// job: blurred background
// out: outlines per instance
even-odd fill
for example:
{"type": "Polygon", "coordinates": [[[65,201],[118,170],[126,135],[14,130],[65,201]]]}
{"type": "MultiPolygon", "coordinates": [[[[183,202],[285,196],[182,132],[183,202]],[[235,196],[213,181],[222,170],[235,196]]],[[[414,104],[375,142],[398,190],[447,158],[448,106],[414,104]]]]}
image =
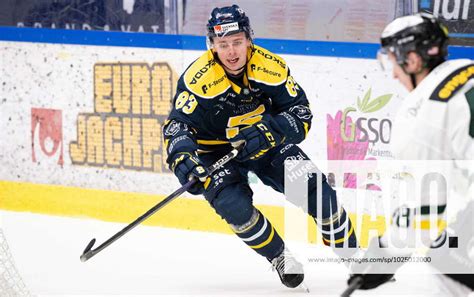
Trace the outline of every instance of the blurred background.
{"type": "Polygon", "coordinates": [[[218,0],[214,1],[198,0],[77,0],[72,1],[58,0],[2,0],[0,4],[0,26],[73,29],[80,30],[100,30],[199,35],[205,35],[205,24],[212,7],[239,4],[250,17],[256,36],[261,38],[363,42],[375,43],[385,24],[396,17],[420,11],[430,12],[440,17],[448,27],[452,38],[452,44],[461,45],[474,45],[474,1],[468,0],[291,0],[267,0],[255,1],[251,0],[231,1],[218,0]]]}

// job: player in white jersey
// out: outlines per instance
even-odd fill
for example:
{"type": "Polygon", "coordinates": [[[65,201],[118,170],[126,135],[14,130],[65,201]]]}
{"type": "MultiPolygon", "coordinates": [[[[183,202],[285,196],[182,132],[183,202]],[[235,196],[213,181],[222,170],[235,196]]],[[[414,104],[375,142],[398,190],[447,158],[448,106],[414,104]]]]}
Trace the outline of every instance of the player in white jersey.
{"type": "MultiPolygon", "coordinates": [[[[386,26],[381,37],[382,53],[393,70],[393,75],[410,93],[403,101],[393,125],[391,145],[394,154],[398,160],[452,160],[454,168],[460,173],[456,179],[466,186],[463,195],[467,202],[463,210],[458,213],[455,224],[451,228],[456,228],[457,234],[462,233],[462,237],[457,238],[473,242],[472,221],[474,214],[473,192],[474,168],[473,164],[474,154],[474,62],[469,59],[450,60],[446,62],[448,36],[446,28],[432,15],[422,13],[398,18],[386,26]]],[[[395,239],[403,240],[402,232],[415,232],[410,223],[399,225],[400,213],[410,214],[412,225],[417,216],[429,215],[429,205],[420,205],[418,212],[407,209],[400,210],[385,234],[371,241],[365,255],[369,257],[392,256],[396,251],[388,244],[395,239]]],[[[472,247],[465,249],[452,249],[442,254],[437,248],[449,238],[444,230],[441,237],[431,243],[430,253],[438,258],[443,256],[443,262],[452,264],[456,262],[466,269],[467,273],[445,274],[451,278],[464,284],[469,292],[473,287],[474,277],[472,273],[474,265],[472,247]]],[[[363,273],[354,273],[347,282],[351,285],[357,282],[360,289],[373,289],[390,280],[394,274],[382,270],[378,265],[369,266],[363,273]]],[[[445,212],[447,200],[445,199],[435,206],[440,216],[445,212]]]]}

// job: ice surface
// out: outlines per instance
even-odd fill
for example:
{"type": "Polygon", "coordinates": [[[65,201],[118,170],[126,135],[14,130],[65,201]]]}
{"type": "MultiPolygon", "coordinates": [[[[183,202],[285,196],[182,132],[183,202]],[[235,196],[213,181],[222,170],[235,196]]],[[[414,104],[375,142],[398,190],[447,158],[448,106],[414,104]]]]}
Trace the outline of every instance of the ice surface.
{"type": "MultiPolygon", "coordinates": [[[[81,262],[79,258],[88,242],[95,237],[97,246],[126,225],[109,223],[83,218],[72,218],[56,217],[27,213],[1,212],[4,230],[19,271],[30,290],[37,295],[44,296],[92,295],[99,296],[116,294],[131,296],[141,295],[230,296],[337,296],[344,290],[348,272],[345,268],[335,264],[308,264],[305,268],[306,272],[305,281],[310,290],[309,294],[300,289],[286,289],[280,282],[276,272],[271,271],[269,263],[249,248],[235,236],[211,233],[143,226],[138,227],[86,262],[81,262]]],[[[436,275],[424,274],[418,271],[411,271],[407,264],[397,276],[397,281],[371,291],[357,291],[353,296],[451,296],[436,275]]],[[[323,255],[332,252],[327,247],[315,248],[315,254],[323,255]]]]}

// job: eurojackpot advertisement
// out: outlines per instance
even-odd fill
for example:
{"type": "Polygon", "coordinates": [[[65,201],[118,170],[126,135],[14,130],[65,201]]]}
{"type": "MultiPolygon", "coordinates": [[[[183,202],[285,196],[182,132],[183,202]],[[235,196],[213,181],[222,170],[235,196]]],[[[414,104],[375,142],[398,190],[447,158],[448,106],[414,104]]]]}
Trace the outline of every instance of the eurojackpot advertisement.
{"type": "MultiPolygon", "coordinates": [[[[42,44],[3,42],[4,57],[9,63],[3,65],[4,74],[2,112],[6,121],[1,132],[4,140],[1,177],[3,190],[16,194],[4,201],[5,209],[64,215],[97,217],[104,220],[125,222],[180,186],[167,167],[161,128],[170,110],[178,76],[201,52],[195,51],[42,44]],[[33,192],[48,190],[48,197],[34,197],[33,192]],[[119,214],[111,210],[121,206],[125,212],[119,214]],[[127,202],[134,201],[130,207],[127,202]]],[[[287,55],[286,60],[296,81],[306,92],[315,116],[312,128],[302,147],[313,160],[341,160],[390,159],[389,145],[391,122],[401,90],[397,84],[374,85],[386,77],[375,60],[310,57],[287,55]]],[[[190,214],[188,220],[169,219],[173,215],[157,216],[156,220],[169,225],[185,227],[199,225],[199,229],[229,231],[226,226],[212,223],[220,220],[200,196],[184,195],[188,197],[169,207],[170,212],[179,208],[179,203],[198,205],[186,208],[190,214]],[[202,212],[211,214],[208,220],[195,220],[202,212]]],[[[255,202],[276,216],[281,215],[284,198],[261,183],[255,176],[250,176],[251,185],[255,193],[255,202]]],[[[160,224],[152,218],[148,224],[160,224]]]]}

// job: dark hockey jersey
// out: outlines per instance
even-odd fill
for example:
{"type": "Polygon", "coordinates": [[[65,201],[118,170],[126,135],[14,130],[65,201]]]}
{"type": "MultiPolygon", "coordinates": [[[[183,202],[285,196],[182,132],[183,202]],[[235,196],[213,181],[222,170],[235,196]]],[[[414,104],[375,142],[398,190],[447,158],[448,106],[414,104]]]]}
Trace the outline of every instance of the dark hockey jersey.
{"type": "Polygon", "coordinates": [[[205,151],[213,150],[229,146],[229,141],[238,134],[240,128],[254,124],[263,119],[271,117],[276,120],[286,137],[286,142],[293,143],[298,143],[302,141],[310,128],[312,116],[305,93],[292,77],[285,61],[280,57],[259,46],[254,46],[248,50],[248,62],[242,78],[237,82],[229,77],[210,49],[190,65],[179,79],[172,110],[164,127],[164,135],[168,153],[173,151],[172,143],[178,143],[177,138],[186,134],[197,144],[194,148],[189,143],[184,150],[193,151],[197,149],[205,151]]]}

